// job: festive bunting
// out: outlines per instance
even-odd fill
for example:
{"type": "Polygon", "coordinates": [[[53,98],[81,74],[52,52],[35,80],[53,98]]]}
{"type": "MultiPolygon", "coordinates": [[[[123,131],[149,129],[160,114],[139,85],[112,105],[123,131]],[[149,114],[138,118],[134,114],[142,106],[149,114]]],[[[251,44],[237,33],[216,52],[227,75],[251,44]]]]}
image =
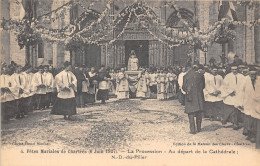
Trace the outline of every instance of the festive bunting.
{"type": "MultiPolygon", "coordinates": [[[[86,43],[90,44],[103,45],[112,44],[122,36],[132,19],[133,16],[141,20],[145,20],[145,22],[140,22],[143,28],[147,30],[154,38],[170,47],[175,47],[184,44],[188,44],[196,48],[202,49],[208,47],[214,42],[221,43],[226,42],[229,40],[234,40],[236,35],[234,30],[229,29],[229,25],[231,24],[235,26],[245,26],[250,27],[259,26],[260,22],[260,19],[250,22],[242,21],[236,21],[225,19],[216,22],[205,30],[202,31],[190,25],[183,17],[183,10],[177,6],[174,2],[167,2],[163,5],[159,7],[151,7],[146,3],[148,2],[136,3],[138,5],[132,5],[127,7],[124,12],[119,14],[112,22],[113,24],[104,25],[103,21],[107,15],[108,18],[111,8],[111,0],[107,2],[106,7],[101,14],[94,12],[89,8],[95,4],[92,1],[87,9],[79,0],[75,0],[73,5],[72,1],[71,1],[52,11],[36,18],[32,18],[31,21],[25,19],[20,21],[10,19],[8,20],[3,18],[1,26],[4,30],[16,32],[18,39],[18,44],[22,47],[25,45],[32,45],[42,41],[42,40],[50,42],[63,42],[68,45],[68,49],[79,47],[71,43],[76,42],[82,44],[86,43]],[[184,24],[185,28],[182,32],[175,28],[168,27],[161,23],[160,19],[153,13],[153,8],[161,8],[164,7],[172,7],[177,13],[176,15],[180,21],[184,24]],[[72,24],[68,24],[66,27],[59,29],[53,29],[45,27],[44,25],[53,23],[58,19],[63,19],[66,11],[76,4],[80,5],[85,11],[83,16],[78,20],[76,20],[76,25],[72,24]],[[83,29],[77,28],[81,23],[81,22],[87,18],[88,12],[96,15],[97,19],[92,21],[89,25],[85,26],[83,29]],[[119,33],[111,38],[111,34],[117,30],[119,25],[122,26],[119,33]],[[153,30],[143,23],[153,24],[153,30]],[[137,10],[142,11],[142,12],[136,13],[137,10]]],[[[242,5],[252,6],[251,0],[249,3],[238,3],[242,5]]]]}

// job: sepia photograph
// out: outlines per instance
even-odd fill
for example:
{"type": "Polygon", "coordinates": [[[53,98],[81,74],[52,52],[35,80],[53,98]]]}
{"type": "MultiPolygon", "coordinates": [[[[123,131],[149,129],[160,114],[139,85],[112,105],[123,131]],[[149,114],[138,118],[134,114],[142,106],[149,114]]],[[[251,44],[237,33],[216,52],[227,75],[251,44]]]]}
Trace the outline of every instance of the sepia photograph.
{"type": "Polygon", "coordinates": [[[1,98],[1,155],[0,166],[56,166],[60,165],[97,166],[132,166],[136,165],[149,166],[195,165],[216,166],[258,166],[260,161],[260,0],[254,0],[51,0],[1,0],[0,10],[1,62],[0,76],[1,98]]]}

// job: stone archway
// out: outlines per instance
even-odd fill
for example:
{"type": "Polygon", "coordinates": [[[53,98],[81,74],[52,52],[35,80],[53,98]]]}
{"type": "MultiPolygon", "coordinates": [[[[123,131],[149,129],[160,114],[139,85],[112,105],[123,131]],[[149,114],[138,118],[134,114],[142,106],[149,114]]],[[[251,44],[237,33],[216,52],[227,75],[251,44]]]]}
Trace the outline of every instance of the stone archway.
{"type": "MultiPolygon", "coordinates": [[[[191,57],[188,57],[189,49],[189,45],[185,44],[183,45],[182,45],[173,49],[174,60],[174,64],[179,65],[185,65],[189,59],[191,57]]],[[[166,26],[169,27],[178,29],[180,31],[186,31],[187,29],[187,27],[181,22],[179,17],[177,15],[178,13],[175,9],[175,11],[171,13],[166,22],[166,26]]],[[[188,9],[184,8],[180,8],[179,11],[181,18],[182,19],[186,20],[188,22],[188,26],[193,27],[195,26],[194,15],[194,13],[188,9]]]]}
{"type": "MultiPolygon", "coordinates": [[[[81,45],[80,48],[73,50],[74,54],[72,60],[72,64],[82,65],[84,64],[88,67],[94,67],[99,68],[101,65],[101,47],[93,44],[82,43],[82,47],[81,45]]],[[[92,22],[97,20],[100,16],[101,13],[93,9],[88,9],[92,11],[82,13],[80,16],[75,19],[76,31],[77,32],[81,31],[85,28],[89,26],[92,22]]],[[[88,38],[96,32],[88,31],[84,32],[86,33],[81,33],[80,35],[85,38],[88,38]]],[[[99,25],[98,23],[98,26],[106,27],[107,22],[104,18],[99,25]]],[[[103,30],[105,28],[95,27],[91,29],[99,30],[103,30]]]]}

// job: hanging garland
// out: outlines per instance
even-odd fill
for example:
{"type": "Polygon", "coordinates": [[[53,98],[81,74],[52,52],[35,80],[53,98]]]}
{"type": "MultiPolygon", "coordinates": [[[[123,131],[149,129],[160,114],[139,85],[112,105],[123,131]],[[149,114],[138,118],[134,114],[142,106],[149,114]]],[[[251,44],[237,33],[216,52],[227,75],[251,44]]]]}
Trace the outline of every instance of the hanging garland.
{"type": "MultiPolygon", "coordinates": [[[[153,12],[146,2],[141,3],[137,3],[137,7],[131,8],[127,8],[130,13],[125,13],[119,14],[117,18],[113,20],[113,24],[109,24],[108,27],[109,31],[104,34],[104,28],[101,24],[101,22],[105,17],[111,8],[111,1],[108,1],[106,8],[101,14],[97,14],[99,18],[88,26],[78,32],[75,32],[77,26],[70,24],[61,29],[55,29],[47,28],[39,24],[45,21],[55,22],[56,20],[64,17],[64,12],[68,10],[73,5],[72,0],[62,6],[31,21],[23,20],[19,21],[10,19],[8,20],[3,19],[1,25],[4,30],[10,31],[14,31],[18,38],[18,42],[21,48],[25,45],[31,45],[43,40],[51,42],[63,42],[67,43],[76,42],[80,42],[99,45],[112,44],[121,37],[128,25],[133,15],[136,17],[148,19],[152,21],[157,29],[158,34],[154,34],[154,32],[150,30],[148,32],[161,42],[168,45],[170,47],[177,46],[181,44],[189,44],[195,47],[204,47],[209,46],[214,42],[221,43],[226,42],[229,40],[234,40],[235,36],[235,31],[221,27],[228,27],[229,24],[252,27],[260,25],[260,19],[251,22],[241,21],[233,21],[225,19],[216,22],[205,30],[203,31],[197,29],[193,27],[189,27],[188,22],[181,18],[178,6],[173,2],[168,2],[164,5],[156,8],[167,7],[171,7],[178,11],[177,16],[187,28],[188,31],[183,32],[171,27],[167,27],[161,23],[159,18],[151,13],[153,12]],[[104,42],[111,33],[115,31],[116,28],[122,21],[127,14],[131,15],[125,22],[121,31],[116,37],[106,42],[104,42]],[[135,13],[137,9],[142,9],[146,13],[139,14],[135,13]],[[82,35],[87,33],[91,35],[88,37],[83,37],[82,35]],[[96,33],[92,33],[95,28],[96,33]],[[169,31],[171,35],[168,37],[169,31]],[[164,33],[160,30],[166,31],[164,33]],[[173,43],[179,43],[177,44],[171,44],[173,43]]],[[[92,11],[82,5],[79,1],[75,1],[75,3],[83,7],[86,13],[92,11]]],[[[251,3],[241,3],[239,4],[250,6],[251,3]]],[[[79,23],[86,18],[83,16],[79,22],[79,23]]],[[[94,2],[91,2],[90,6],[94,6],[94,2]]],[[[145,25],[144,28],[149,29],[145,25]]]]}

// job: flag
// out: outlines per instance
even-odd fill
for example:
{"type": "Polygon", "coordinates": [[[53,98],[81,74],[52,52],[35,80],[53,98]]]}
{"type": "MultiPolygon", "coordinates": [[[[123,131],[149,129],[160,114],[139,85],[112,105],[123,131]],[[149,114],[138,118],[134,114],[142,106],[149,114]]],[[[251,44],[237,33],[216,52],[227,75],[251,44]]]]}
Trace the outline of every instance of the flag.
{"type": "Polygon", "coordinates": [[[219,10],[218,19],[219,21],[224,18],[226,18],[230,20],[237,21],[238,21],[237,15],[235,9],[234,4],[233,6],[233,2],[225,1],[220,0],[219,5],[219,10]]]}

